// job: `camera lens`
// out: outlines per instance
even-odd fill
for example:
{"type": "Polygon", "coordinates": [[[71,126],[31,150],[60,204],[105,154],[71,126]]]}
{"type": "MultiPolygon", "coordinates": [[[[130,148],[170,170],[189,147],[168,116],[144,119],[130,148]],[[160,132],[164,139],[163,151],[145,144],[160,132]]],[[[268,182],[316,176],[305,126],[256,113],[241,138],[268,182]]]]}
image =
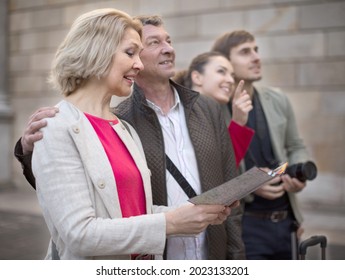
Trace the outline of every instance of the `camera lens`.
{"type": "Polygon", "coordinates": [[[309,161],[308,161],[304,163],[299,163],[289,166],[286,170],[286,174],[290,175],[292,178],[296,178],[301,181],[304,182],[307,180],[314,180],[317,174],[317,170],[316,166],[313,162],[309,161]]]}
{"type": "Polygon", "coordinates": [[[302,165],[302,172],[304,176],[307,180],[312,180],[316,178],[317,174],[317,170],[316,166],[313,162],[309,161],[302,165]]]}

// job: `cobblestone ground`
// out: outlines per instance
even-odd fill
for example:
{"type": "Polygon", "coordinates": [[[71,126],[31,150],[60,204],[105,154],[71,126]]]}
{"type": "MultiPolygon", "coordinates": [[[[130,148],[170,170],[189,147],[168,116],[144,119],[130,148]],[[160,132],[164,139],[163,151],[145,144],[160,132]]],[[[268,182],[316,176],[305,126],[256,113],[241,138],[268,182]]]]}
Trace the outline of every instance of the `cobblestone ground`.
{"type": "Polygon", "coordinates": [[[44,259],[49,239],[49,233],[46,227],[44,220],[41,216],[32,215],[21,213],[2,211],[0,211],[0,260],[37,260],[44,259]]]}

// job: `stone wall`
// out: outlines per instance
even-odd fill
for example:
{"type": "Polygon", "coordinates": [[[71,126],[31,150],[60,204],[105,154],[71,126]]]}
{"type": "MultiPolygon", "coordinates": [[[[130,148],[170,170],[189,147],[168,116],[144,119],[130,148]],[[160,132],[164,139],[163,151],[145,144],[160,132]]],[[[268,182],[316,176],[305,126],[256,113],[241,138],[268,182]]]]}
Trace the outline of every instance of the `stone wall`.
{"type": "MultiPolygon", "coordinates": [[[[59,0],[9,0],[9,71],[11,104],[15,112],[13,140],[13,145],[24,129],[28,118],[37,107],[55,104],[60,96],[48,88],[46,78],[50,63],[57,46],[64,36],[74,18],[82,13],[95,8],[110,7],[121,9],[133,15],[140,14],[160,14],[165,18],[166,26],[172,37],[177,56],[177,68],[184,68],[196,54],[209,50],[215,38],[222,33],[234,29],[243,28],[253,32],[256,36],[263,62],[264,79],[259,83],[280,87],[287,93],[294,106],[301,134],[319,168],[319,175],[301,195],[303,201],[312,205],[343,206],[345,202],[345,64],[345,1],[335,0],[213,0],[127,0],[119,1],[59,0]]],[[[12,160],[13,179],[16,186],[26,188],[27,184],[23,178],[18,162],[12,160]]]]}
{"type": "Polygon", "coordinates": [[[0,70],[1,68],[0,77],[0,132],[1,130],[0,139],[0,187],[4,187],[4,188],[12,186],[12,182],[11,165],[9,164],[12,160],[13,157],[11,151],[11,141],[13,116],[9,100],[8,73],[6,70],[8,66],[8,35],[7,37],[8,23],[7,2],[3,1],[0,1],[0,70]]]}

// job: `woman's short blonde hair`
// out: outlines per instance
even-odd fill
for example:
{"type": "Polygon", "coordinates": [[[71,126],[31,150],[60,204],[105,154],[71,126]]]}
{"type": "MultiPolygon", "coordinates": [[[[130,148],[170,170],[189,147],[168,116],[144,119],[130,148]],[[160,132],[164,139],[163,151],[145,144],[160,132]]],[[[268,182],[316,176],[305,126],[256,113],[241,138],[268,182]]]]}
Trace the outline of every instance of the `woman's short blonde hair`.
{"type": "Polygon", "coordinates": [[[142,26],[140,20],[134,20],[127,14],[121,11],[114,9],[97,9],[82,15],[76,19],[64,40],[59,47],[53,61],[49,82],[67,96],[79,88],[84,82],[93,77],[99,78],[105,75],[109,69],[114,55],[122,39],[127,28],[132,28],[138,32],[141,38],[142,26]]]}

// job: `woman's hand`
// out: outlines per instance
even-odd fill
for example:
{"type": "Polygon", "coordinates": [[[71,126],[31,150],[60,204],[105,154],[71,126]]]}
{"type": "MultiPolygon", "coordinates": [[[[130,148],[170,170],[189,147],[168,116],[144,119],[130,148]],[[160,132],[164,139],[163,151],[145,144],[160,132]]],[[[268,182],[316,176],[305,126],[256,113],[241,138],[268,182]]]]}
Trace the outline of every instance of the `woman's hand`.
{"type": "Polygon", "coordinates": [[[247,90],[243,90],[244,85],[244,81],[242,80],[241,80],[238,85],[235,91],[232,101],[232,120],[242,126],[246,125],[246,124],[248,120],[248,116],[249,112],[253,109],[252,102],[252,101],[249,95],[246,91],[247,90]]]}
{"type": "Polygon", "coordinates": [[[222,224],[231,213],[231,207],[235,207],[238,205],[236,203],[231,206],[215,205],[194,205],[189,203],[171,211],[165,213],[166,217],[167,231],[167,235],[173,235],[180,234],[193,235],[198,234],[206,229],[208,225],[213,225],[222,224]]]}

